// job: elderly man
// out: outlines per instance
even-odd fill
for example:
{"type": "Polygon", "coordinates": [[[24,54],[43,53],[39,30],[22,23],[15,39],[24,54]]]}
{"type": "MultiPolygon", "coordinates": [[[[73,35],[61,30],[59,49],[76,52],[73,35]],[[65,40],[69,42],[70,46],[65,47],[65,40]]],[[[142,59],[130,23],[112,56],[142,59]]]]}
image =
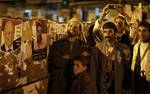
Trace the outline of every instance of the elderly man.
{"type": "Polygon", "coordinates": [[[71,62],[76,56],[80,55],[83,50],[86,46],[84,42],[79,39],[79,37],[81,34],[83,29],[82,24],[82,22],[77,18],[73,18],[68,22],[68,26],[67,31],[68,35],[67,37],[57,41],[52,44],[52,46],[50,46],[48,58],[48,69],[50,77],[49,80],[48,90],[48,94],[67,94],[70,79],[69,79],[72,74],[71,67],[71,62]]]}
{"type": "Polygon", "coordinates": [[[123,94],[123,92],[122,85],[123,87],[122,81],[123,83],[124,66],[125,62],[128,60],[130,52],[130,49],[125,45],[117,42],[116,39],[116,34],[117,28],[114,23],[110,22],[108,22],[103,25],[103,29],[102,34],[104,38],[103,41],[96,45],[103,54],[104,55],[102,65],[101,63],[102,70],[100,76],[101,74],[101,80],[99,84],[100,89],[99,90],[98,94],[123,94]]]}
{"type": "Polygon", "coordinates": [[[138,31],[139,41],[135,44],[133,52],[133,56],[132,60],[131,69],[133,71],[134,75],[134,82],[135,94],[150,94],[150,24],[146,22],[140,22],[138,27],[138,31]]]}
{"type": "Polygon", "coordinates": [[[19,38],[15,40],[14,41],[15,27],[12,21],[10,20],[4,23],[4,29],[3,33],[5,42],[6,43],[2,44],[1,49],[1,51],[6,52],[11,52],[16,50],[20,47],[21,43],[21,38],[19,38]]]}

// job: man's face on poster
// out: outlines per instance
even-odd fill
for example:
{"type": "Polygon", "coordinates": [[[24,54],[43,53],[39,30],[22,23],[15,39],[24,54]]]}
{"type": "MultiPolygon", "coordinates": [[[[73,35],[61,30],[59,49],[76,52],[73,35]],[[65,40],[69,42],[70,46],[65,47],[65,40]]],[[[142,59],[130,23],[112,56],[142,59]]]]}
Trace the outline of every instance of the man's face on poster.
{"type": "Polygon", "coordinates": [[[41,34],[42,36],[42,26],[38,25],[37,24],[36,30],[37,36],[37,40],[39,43],[42,39],[41,34]]]}
{"type": "Polygon", "coordinates": [[[14,25],[11,21],[7,21],[5,24],[4,29],[4,36],[5,42],[9,48],[10,46],[11,48],[12,43],[13,45],[14,35],[14,25]]]}
{"type": "Polygon", "coordinates": [[[37,36],[41,35],[42,31],[42,27],[41,26],[37,26],[37,36]]]}

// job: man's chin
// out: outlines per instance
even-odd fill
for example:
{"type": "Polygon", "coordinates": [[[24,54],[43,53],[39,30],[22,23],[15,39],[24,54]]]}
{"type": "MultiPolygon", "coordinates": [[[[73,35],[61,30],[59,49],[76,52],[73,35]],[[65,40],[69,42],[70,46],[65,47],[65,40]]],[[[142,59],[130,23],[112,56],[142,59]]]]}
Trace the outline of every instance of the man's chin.
{"type": "Polygon", "coordinates": [[[106,38],[105,41],[107,42],[111,42],[113,40],[110,38],[106,38]]]}

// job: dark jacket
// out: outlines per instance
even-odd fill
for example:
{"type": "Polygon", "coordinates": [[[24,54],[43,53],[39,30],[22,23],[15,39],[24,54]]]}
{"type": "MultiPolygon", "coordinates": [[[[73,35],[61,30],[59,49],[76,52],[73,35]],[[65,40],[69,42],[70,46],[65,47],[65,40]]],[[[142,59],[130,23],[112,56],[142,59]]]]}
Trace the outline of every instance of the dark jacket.
{"type": "Polygon", "coordinates": [[[98,90],[100,90],[98,94],[106,94],[104,93],[112,94],[112,91],[111,93],[107,93],[110,92],[107,90],[111,88],[115,93],[113,94],[122,94],[123,88],[123,84],[124,70],[124,66],[128,59],[130,55],[129,56],[130,52],[130,49],[125,45],[120,43],[116,43],[115,46],[113,54],[117,56],[115,58],[118,60],[116,61],[117,60],[112,60],[112,58],[109,54],[108,57],[106,53],[107,51],[107,47],[104,41],[103,41],[96,46],[100,49],[99,50],[103,53],[103,62],[101,64],[101,68],[102,70],[100,74],[101,75],[100,80],[101,80],[99,84],[100,89],[98,90]],[[112,69],[107,70],[107,67],[110,66],[111,63],[112,69]]]}
{"type": "Polygon", "coordinates": [[[81,40],[77,40],[73,43],[69,42],[67,39],[67,38],[63,39],[57,41],[53,43],[49,50],[48,61],[48,71],[50,76],[48,86],[48,93],[51,94],[67,94],[68,90],[67,91],[68,86],[69,88],[70,78],[72,74],[72,65],[71,61],[76,57],[80,55],[83,50],[84,48],[85,50],[85,44],[81,40]]]}
{"type": "Polygon", "coordinates": [[[70,90],[69,94],[96,94],[96,88],[94,88],[94,86],[93,82],[88,73],[84,72],[83,72],[79,74],[72,80],[71,86],[69,92],[70,90]]]}

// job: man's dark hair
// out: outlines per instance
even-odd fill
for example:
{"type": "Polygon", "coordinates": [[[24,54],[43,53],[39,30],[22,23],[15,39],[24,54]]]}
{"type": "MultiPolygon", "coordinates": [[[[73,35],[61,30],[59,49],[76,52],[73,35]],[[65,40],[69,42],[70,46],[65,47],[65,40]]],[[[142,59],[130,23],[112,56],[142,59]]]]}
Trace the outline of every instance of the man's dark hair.
{"type": "Polygon", "coordinates": [[[79,60],[82,64],[84,66],[88,66],[89,62],[89,56],[86,56],[80,55],[76,57],[75,56],[74,60],[79,60]]]}
{"type": "Polygon", "coordinates": [[[115,24],[112,22],[107,22],[103,25],[103,29],[110,28],[114,30],[114,32],[117,32],[117,28],[115,24]]]}
{"type": "Polygon", "coordinates": [[[150,33],[150,23],[149,23],[145,21],[141,21],[138,26],[141,26],[147,28],[150,33]]]}

